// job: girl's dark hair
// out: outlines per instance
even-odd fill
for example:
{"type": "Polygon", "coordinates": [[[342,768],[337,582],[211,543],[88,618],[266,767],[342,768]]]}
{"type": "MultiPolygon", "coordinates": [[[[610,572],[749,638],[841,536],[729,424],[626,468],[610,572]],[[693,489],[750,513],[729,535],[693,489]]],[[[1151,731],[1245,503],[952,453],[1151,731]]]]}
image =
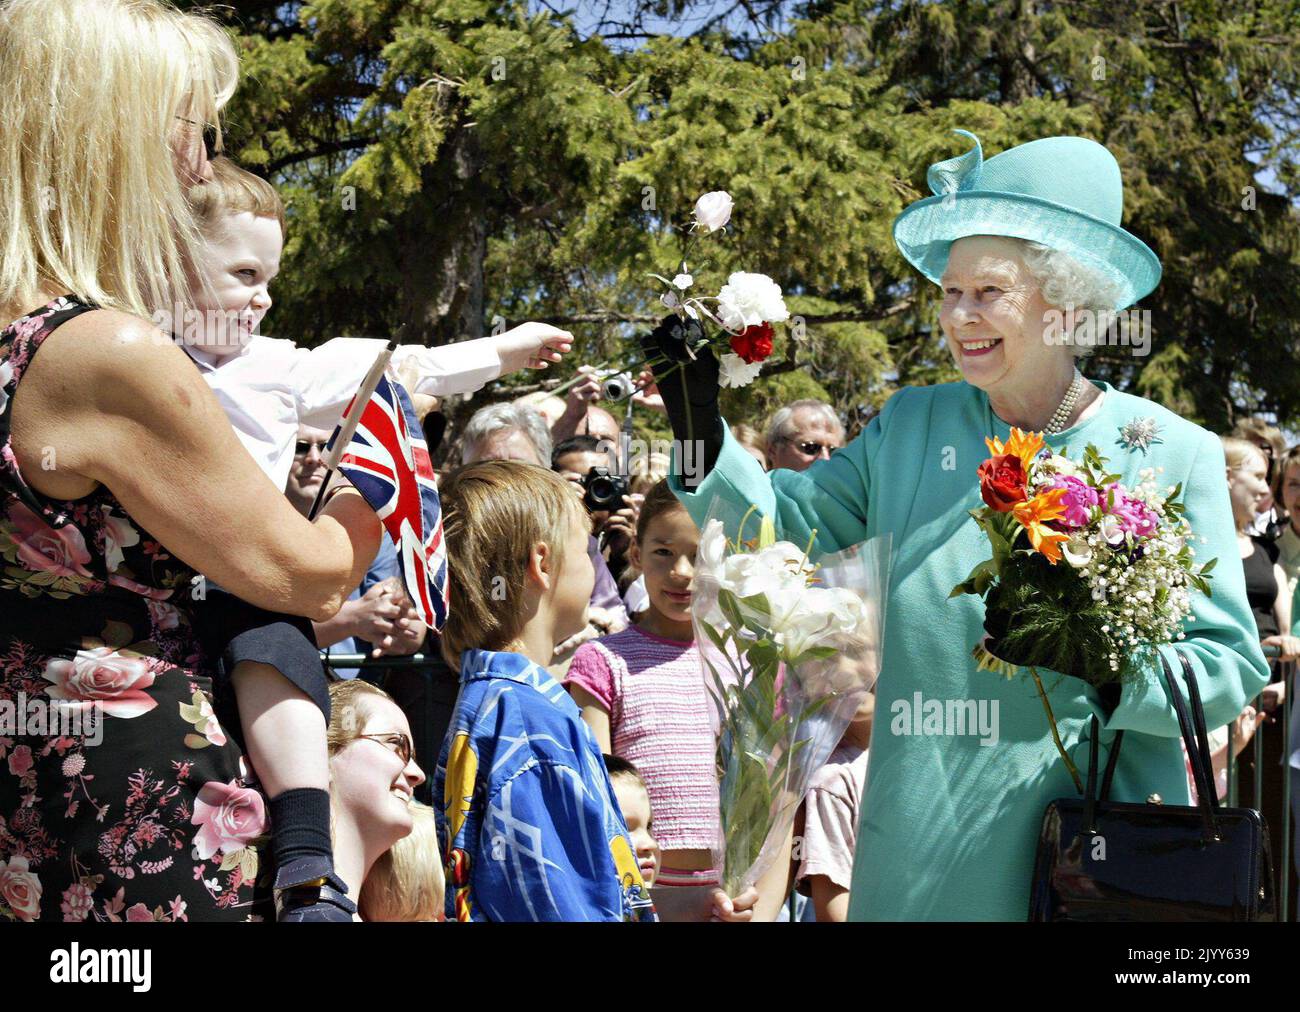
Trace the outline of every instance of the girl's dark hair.
{"type": "Polygon", "coordinates": [[[642,504],[637,523],[636,536],[638,544],[644,541],[650,524],[655,518],[672,510],[685,508],[680,502],[669,486],[667,480],[661,480],[650,489],[642,504]]]}

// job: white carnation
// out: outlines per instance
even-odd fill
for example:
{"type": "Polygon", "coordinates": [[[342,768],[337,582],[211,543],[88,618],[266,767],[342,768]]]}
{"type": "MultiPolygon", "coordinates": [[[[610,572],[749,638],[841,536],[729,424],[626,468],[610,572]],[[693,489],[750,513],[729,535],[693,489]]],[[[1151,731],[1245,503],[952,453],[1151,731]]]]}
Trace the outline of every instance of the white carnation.
{"type": "Polygon", "coordinates": [[[790,316],[782,296],[781,288],[770,278],[762,274],[743,272],[733,272],[718,295],[718,311],[724,327],[733,332],[739,332],[750,326],[755,326],[764,322],[777,323],[786,321],[790,316]]]}

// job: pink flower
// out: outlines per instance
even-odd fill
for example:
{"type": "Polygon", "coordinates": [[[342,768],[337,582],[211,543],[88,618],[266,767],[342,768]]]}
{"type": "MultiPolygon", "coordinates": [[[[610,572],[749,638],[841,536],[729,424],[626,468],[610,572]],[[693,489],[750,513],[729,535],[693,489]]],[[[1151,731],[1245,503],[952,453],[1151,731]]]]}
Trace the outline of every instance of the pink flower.
{"type": "Polygon", "coordinates": [[[18,559],[29,569],[39,572],[51,572],[61,577],[88,576],[92,575],[85,567],[91,558],[80,532],[73,526],[53,528],[21,503],[15,502],[9,507],[8,518],[12,526],[8,536],[18,547],[18,559]]]}
{"type": "Polygon", "coordinates": [[[32,922],[39,915],[42,887],[36,874],[30,871],[27,857],[15,856],[4,863],[0,863],[0,899],[8,905],[20,920],[32,922]]]}
{"type": "Polygon", "coordinates": [[[1149,538],[1156,533],[1159,523],[1159,516],[1146,504],[1130,496],[1121,485],[1115,483],[1107,487],[1113,492],[1114,504],[1109,506],[1102,498],[1103,508],[1107,514],[1116,518],[1122,531],[1137,538],[1149,538]]]}
{"type": "Polygon", "coordinates": [[[1089,522],[1091,509],[1099,504],[1099,496],[1096,490],[1077,477],[1058,474],[1049,485],[1050,489],[1065,489],[1066,493],[1061,500],[1061,505],[1066,509],[1060,522],[1062,526],[1075,528],[1084,527],[1089,522]]]}
{"type": "Polygon", "coordinates": [[[173,592],[172,588],[159,588],[146,586],[115,572],[109,575],[108,583],[117,586],[155,601],[164,601],[170,598],[173,592]]]}
{"type": "Polygon", "coordinates": [[[93,899],[91,891],[83,884],[77,883],[67,888],[62,895],[61,909],[64,915],[64,921],[78,922],[86,919],[92,910],[93,906],[93,899]]]}
{"type": "Polygon", "coordinates": [[[100,647],[89,650],[79,650],[74,659],[57,658],[47,661],[44,678],[52,684],[48,691],[50,698],[76,702],[86,706],[98,702],[107,715],[124,718],[132,718],[151,711],[158,703],[146,690],[152,686],[155,678],[144,658],[121,654],[112,648],[100,647]]]}
{"type": "Polygon", "coordinates": [[[173,922],[182,921],[188,922],[188,918],[186,914],[187,904],[178,894],[177,897],[169,903],[169,912],[173,922]]]}
{"type": "Polygon", "coordinates": [[[200,715],[204,723],[196,726],[211,744],[221,747],[227,743],[227,739],[210,703],[204,697],[200,705],[200,715]]]}
{"type": "Polygon", "coordinates": [[[180,612],[175,606],[154,600],[146,600],[146,606],[150,614],[154,629],[158,632],[177,628],[180,623],[180,612]]]}
{"type": "Polygon", "coordinates": [[[109,505],[103,508],[104,518],[104,548],[107,567],[110,572],[114,571],[123,563],[123,549],[140,543],[140,535],[126,518],[113,516],[109,505]]]}
{"type": "Polygon", "coordinates": [[[33,758],[31,748],[27,745],[20,745],[15,748],[8,758],[8,767],[11,774],[20,778],[26,775],[31,769],[33,765],[33,758]]]}
{"type": "Polygon", "coordinates": [[[235,785],[210,781],[202,787],[196,799],[191,824],[201,827],[194,840],[200,860],[206,860],[219,851],[225,854],[240,851],[266,830],[267,822],[264,800],[259,792],[235,785]]]}
{"type": "Polygon", "coordinates": [[[137,903],[126,910],[126,922],[153,922],[154,918],[153,914],[144,903],[137,903]]]}

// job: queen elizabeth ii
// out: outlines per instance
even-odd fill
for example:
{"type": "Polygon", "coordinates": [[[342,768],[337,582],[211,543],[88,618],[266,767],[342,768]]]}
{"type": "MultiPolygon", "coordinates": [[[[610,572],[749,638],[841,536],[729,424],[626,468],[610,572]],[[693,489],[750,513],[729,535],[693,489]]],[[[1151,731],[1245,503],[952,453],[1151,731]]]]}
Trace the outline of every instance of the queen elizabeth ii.
{"type": "MultiPolygon", "coordinates": [[[[1162,468],[1161,484],[1182,483],[1187,519],[1199,537],[1198,558],[1238,559],[1221,446],[1216,436],[1152,402],[1085,378],[1077,367],[1075,334],[1134,304],[1158,285],[1161,264],[1147,245],[1121,227],[1123,192],[1119,167],[1106,147],[1081,137],[1051,137],[1015,147],[985,161],[977,138],[968,153],[930,167],[928,178],[935,195],[908,206],[894,223],[894,237],[905,258],[943,291],[940,324],[962,379],[955,383],[899,389],[855,441],[804,472],[764,471],[731,436],[717,408],[717,364],[706,351],[661,387],[677,439],[704,438],[704,473],[687,486],[679,474],[671,479],[680,498],[701,526],[717,497],[738,515],[752,505],[774,518],[783,537],[831,552],[890,531],[894,556],[869,776],[858,834],[849,916],[861,920],[1024,920],[1039,826],[1047,803],[1077,791],[1053,744],[1033,682],[980,670],[970,650],[984,635],[984,603],[974,595],[948,596],[990,550],[968,510],[981,505],[976,469],[987,455],[985,438],[1008,439],[1010,427],[1045,432],[1053,448],[1075,456],[1094,443],[1130,488],[1144,468],[1162,468]],[[892,719],[917,703],[969,704],[996,717],[997,734],[917,734],[914,720],[892,719]]],[[[1187,804],[1189,795],[1177,719],[1158,670],[1152,669],[1107,700],[1083,680],[1060,673],[1044,679],[1065,749],[1085,769],[1091,717],[1101,718],[1101,749],[1127,731],[1113,782],[1112,800],[1140,802],[1157,793],[1168,803],[1187,804]]],[[[1182,648],[1192,661],[1210,727],[1228,723],[1268,678],[1238,564],[1222,564],[1215,571],[1212,598],[1196,593],[1182,648]]],[[[670,323],[652,336],[662,349],[673,337],[670,323]]]]}

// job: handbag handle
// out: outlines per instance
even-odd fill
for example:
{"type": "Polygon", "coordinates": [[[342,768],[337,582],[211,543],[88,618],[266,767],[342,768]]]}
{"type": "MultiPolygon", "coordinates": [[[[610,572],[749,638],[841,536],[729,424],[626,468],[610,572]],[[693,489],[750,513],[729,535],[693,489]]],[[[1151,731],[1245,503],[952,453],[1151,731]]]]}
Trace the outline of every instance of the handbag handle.
{"type": "MultiPolygon", "coordinates": [[[[1198,808],[1202,817],[1206,842],[1214,842],[1220,839],[1214,814],[1217,808],[1217,797],[1213,789],[1208,739],[1199,691],[1194,672],[1188,660],[1181,651],[1176,651],[1183,668],[1192,701],[1192,715],[1189,710],[1170,665],[1163,654],[1159,654],[1162,670],[1179,725],[1182,739],[1187,751],[1198,796],[1198,808]]],[[[1096,832],[1096,801],[1097,759],[1100,724],[1094,715],[1091,724],[1091,740],[1087,786],[1084,802],[1084,825],[1089,832],[1096,832]]],[[[1121,730],[1112,742],[1102,785],[1100,801],[1107,802],[1123,736],[1121,730]]]]}

